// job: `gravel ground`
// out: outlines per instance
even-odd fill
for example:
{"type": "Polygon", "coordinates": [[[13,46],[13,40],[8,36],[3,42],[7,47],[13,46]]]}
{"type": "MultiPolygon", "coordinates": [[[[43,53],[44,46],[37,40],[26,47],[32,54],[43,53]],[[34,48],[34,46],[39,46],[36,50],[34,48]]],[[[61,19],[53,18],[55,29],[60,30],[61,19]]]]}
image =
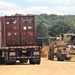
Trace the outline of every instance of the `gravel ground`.
{"type": "Polygon", "coordinates": [[[42,58],[41,60],[41,64],[39,65],[31,65],[27,63],[26,64],[24,63],[25,64],[21,64],[17,63],[16,65],[0,65],[0,75],[75,75],[75,61],[66,61],[62,62],[54,61],[47,60],[47,58],[42,58]]]}

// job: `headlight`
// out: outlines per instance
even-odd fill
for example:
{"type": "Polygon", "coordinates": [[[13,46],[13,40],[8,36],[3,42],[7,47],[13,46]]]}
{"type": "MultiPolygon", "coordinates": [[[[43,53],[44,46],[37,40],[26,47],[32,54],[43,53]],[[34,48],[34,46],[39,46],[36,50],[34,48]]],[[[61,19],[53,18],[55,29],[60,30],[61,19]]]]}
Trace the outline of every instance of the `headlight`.
{"type": "Polygon", "coordinates": [[[37,52],[34,52],[34,55],[39,55],[41,53],[37,52]]]}
{"type": "Polygon", "coordinates": [[[15,52],[10,52],[10,56],[15,56],[16,55],[15,52]]]}

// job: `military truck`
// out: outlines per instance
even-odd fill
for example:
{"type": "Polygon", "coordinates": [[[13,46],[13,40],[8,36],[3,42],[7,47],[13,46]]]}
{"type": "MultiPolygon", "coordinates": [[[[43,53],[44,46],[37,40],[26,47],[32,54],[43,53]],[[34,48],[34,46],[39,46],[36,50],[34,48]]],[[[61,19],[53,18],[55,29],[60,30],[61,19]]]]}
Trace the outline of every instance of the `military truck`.
{"type": "Polygon", "coordinates": [[[74,54],[75,56],[75,34],[71,33],[66,33],[68,34],[61,34],[58,36],[54,37],[50,37],[49,40],[49,45],[48,58],[50,60],[54,60],[55,56],[56,57],[58,61],[71,60],[71,58],[74,54]]]}

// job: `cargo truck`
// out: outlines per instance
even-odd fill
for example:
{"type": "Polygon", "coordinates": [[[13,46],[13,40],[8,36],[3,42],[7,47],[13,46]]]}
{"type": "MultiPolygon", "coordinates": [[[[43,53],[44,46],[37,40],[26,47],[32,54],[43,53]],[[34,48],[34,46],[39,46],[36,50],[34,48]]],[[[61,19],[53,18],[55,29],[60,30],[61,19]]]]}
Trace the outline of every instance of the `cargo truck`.
{"type": "Polygon", "coordinates": [[[54,37],[50,37],[49,40],[49,48],[48,55],[48,59],[53,61],[56,56],[57,60],[58,61],[71,60],[72,57],[75,57],[75,34],[71,33],[64,33],[66,34],[61,34],[58,36],[54,37]]]}
{"type": "Polygon", "coordinates": [[[39,46],[36,46],[35,35],[35,16],[33,15],[27,15],[23,16],[4,16],[0,18],[0,63],[11,64],[15,64],[17,60],[21,62],[20,63],[28,62],[29,59],[29,63],[32,64],[40,64],[41,60],[40,53],[41,55],[41,50],[39,46]]]}

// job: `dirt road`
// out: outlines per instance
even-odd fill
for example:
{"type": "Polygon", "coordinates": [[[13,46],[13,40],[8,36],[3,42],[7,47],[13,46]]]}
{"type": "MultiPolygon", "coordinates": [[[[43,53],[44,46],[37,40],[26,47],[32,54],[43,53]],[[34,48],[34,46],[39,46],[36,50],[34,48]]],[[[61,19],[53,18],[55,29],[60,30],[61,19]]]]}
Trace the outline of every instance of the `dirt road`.
{"type": "Polygon", "coordinates": [[[8,65],[0,65],[0,75],[75,75],[75,62],[71,61],[72,62],[67,61],[63,62],[53,61],[47,60],[47,58],[42,58],[41,63],[40,65],[29,65],[28,63],[24,64],[8,65]]]}

